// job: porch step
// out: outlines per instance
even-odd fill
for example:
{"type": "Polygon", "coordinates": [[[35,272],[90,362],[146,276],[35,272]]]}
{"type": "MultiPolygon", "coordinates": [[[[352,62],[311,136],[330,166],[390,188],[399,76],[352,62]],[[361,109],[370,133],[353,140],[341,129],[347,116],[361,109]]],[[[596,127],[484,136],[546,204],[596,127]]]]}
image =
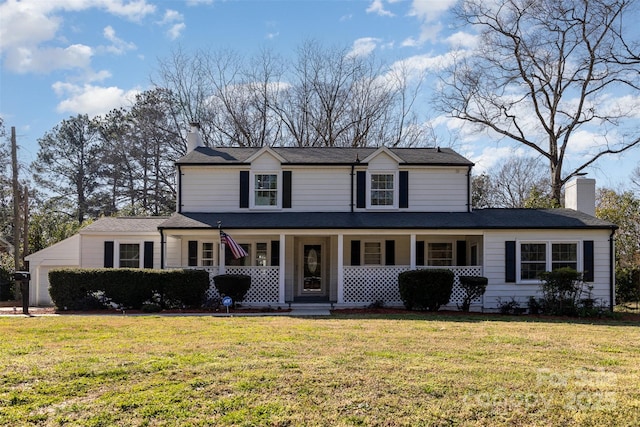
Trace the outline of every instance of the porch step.
{"type": "Polygon", "coordinates": [[[291,312],[290,310],[289,315],[294,316],[329,316],[332,305],[329,303],[296,303],[290,303],[291,312]]]}

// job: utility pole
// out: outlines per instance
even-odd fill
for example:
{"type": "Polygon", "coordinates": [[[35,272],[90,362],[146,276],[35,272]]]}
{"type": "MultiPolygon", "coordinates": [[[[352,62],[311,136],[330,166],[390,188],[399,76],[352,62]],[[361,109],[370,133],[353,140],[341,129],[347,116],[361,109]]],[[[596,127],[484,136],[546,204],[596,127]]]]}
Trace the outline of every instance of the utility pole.
{"type": "Polygon", "coordinates": [[[21,197],[19,184],[18,181],[18,172],[17,149],[16,134],[15,127],[11,126],[11,144],[12,166],[13,180],[12,178],[13,190],[13,212],[14,216],[13,227],[13,237],[15,270],[17,271],[21,268],[20,245],[20,201],[21,197]]]}
{"type": "Polygon", "coordinates": [[[28,186],[25,184],[23,187],[23,198],[22,203],[23,227],[22,240],[23,238],[22,253],[22,258],[21,260],[24,267],[26,270],[26,263],[24,259],[29,253],[29,246],[28,242],[29,236],[28,230],[29,226],[29,201],[28,186]]]}

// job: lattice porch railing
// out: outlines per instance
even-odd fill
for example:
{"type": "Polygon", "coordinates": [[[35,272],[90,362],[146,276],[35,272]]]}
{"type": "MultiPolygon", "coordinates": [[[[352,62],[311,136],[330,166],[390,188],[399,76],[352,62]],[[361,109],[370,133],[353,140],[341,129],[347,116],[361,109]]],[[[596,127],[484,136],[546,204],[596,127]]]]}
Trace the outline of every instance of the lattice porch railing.
{"type": "MultiPolygon", "coordinates": [[[[400,297],[398,286],[398,275],[402,272],[410,270],[410,266],[344,266],[344,303],[364,304],[380,301],[387,305],[401,305],[402,301],[400,297]]],[[[452,270],[455,276],[450,305],[460,304],[464,295],[460,287],[459,276],[482,276],[482,266],[429,267],[419,265],[418,269],[446,268],[452,270]]],[[[472,303],[480,303],[482,299],[477,299],[472,303]]]]}
{"type": "MultiPolygon", "coordinates": [[[[251,276],[251,286],[244,300],[247,303],[279,303],[279,267],[275,266],[267,267],[225,267],[225,274],[242,274],[251,276]]],[[[212,299],[221,298],[215,287],[213,278],[219,273],[219,267],[204,267],[204,269],[209,272],[210,286],[207,292],[207,298],[212,299]]]]}

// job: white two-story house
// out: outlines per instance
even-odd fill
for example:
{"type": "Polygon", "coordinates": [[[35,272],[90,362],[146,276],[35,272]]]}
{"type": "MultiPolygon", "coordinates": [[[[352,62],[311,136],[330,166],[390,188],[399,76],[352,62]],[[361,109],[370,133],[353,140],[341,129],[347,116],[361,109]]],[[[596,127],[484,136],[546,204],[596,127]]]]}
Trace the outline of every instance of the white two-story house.
{"type": "MultiPolygon", "coordinates": [[[[490,281],[484,298],[476,302],[476,308],[495,309],[499,301],[513,297],[525,304],[529,296],[538,295],[540,272],[568,265],[584,273],[585,281],[593,287],[593,297],[609,305],[614,299],[614,269],[613,248],[616,225],[594,218],[595,180],[581,178],[571,182],[566,190],[567,208],[550,210],[504,209],[471,210],[471,162],[448,148],[296,148],[292,147],[234,148],[211,148],[199,146],[197,133],[191,131],[189,153],[177,162],[177,212],[169,218],[104,218],[94,223],[67,241],[57,244],[74,256],[52,264],[54,246],[29,256],[32,275],[32,304],[48,304],[46,272],[54,265],[89,267],[198,268],[209,270],[211,277],[223,273],[240,273],[252,276],[252,285],[245,302],[252,305],[284,306],[288,304],[325,303],[340,307],[361,306],[380,301],[386,305],[402,305],[398,289],[398,274],[406,270],[424,268],[449,268],[457,275],[450,307],[455,308],[462,295],[456,283],[460,275],[486,276],[490,281]],[[245,249],[249,256],[236,260],[220,238],[220,227],[245,249]]],[[[215,296],[213,286],[208,293],[215,296]]]]}

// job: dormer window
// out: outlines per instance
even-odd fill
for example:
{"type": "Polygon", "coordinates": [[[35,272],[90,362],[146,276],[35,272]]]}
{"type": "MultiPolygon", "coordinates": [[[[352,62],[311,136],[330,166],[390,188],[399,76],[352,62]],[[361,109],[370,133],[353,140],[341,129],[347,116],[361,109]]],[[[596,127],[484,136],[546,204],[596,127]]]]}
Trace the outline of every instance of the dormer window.
{"type": "Polygon", "coordinates": [[[371,174],[371,206],[394,206],[394,174],[371,174]]]}
{"type": "Polygon", "coordinates": [[[256,173],[254,176],[254,207],[278,207],[278,174],[272,174],[256,173]]]}

